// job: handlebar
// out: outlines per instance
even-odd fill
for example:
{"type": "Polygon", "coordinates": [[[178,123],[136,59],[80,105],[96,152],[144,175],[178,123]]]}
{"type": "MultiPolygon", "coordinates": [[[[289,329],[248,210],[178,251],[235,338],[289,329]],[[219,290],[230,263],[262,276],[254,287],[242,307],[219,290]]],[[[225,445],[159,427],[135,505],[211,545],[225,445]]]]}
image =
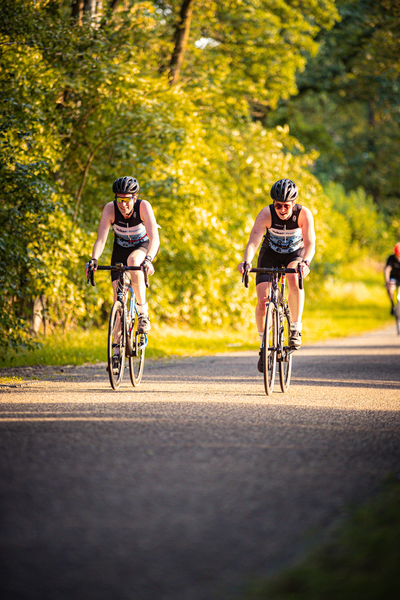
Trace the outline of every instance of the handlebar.
{"type": "Polygon", "coordinates": [[[293,273],[297,273],[299,276],[299,289],[303,290],[303,277],[300,266],[301,263],[298,263],[297,268],[282,268],[274,267],[266,268],[268,267],[253,268],[243,273],[242,281],[247,289],[249,285],[249,280],[248,273],[252,272],[257,273],[282,274],[293,273]]]}
{"type": "MultiPolygon", "coordinates": [[[[116,265],[104,266],[98,266],[96,270],[104,270],[124,272],[129,271],[143,271],[146,288],[150,287],[149,286],[148,275],[147,270],[140,266],[126,266],[121,263],[117,263],[116,265]]],[[[91,267],[89,261],[89,276],[86,283],[91,283],[93,287],[97,284],[95,284],[94,275],[95,271],[91,267]]]]}

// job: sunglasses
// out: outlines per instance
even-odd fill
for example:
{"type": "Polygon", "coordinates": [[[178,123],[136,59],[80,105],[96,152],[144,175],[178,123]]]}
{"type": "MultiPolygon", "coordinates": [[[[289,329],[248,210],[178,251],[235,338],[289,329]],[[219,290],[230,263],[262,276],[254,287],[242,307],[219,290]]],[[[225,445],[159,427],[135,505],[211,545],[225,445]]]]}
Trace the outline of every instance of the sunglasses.
{"type": "Polygon", "coordinates": [[[290,203],[282,203],[274,201],[274,206],[278,209],[284,209],[289,210],[292,206],[294,204],[290,203]]]}
{"type": "Polygon", "coordinates": [[[136,199],[138,196],[138,194],[134,194],[129,197],[121,197],[115,196],[116,201],[119,203],[129,203],[132,199],[136,199]]]}

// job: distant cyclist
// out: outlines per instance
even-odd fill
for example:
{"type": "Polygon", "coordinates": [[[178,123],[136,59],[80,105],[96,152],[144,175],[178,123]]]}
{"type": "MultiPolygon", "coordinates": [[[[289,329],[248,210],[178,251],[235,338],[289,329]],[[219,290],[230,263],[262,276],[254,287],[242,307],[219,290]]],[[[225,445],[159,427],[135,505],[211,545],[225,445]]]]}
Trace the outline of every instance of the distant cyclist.
{"type": "Polygon", "coordinates": [[[391,304],[391,314],[394,315],[394,295],[396,288],[400,286],[400,242],[394,246],[393,254],[388,257],[384,272],[386,286],[391,304]]]}
{"type": "MultiPolygon", "coordinates": [[[[124,176],[114,181],[112,188],[115,197],[114,201],[108,202],[104,207],[99,224],[97,238],[92,251],[92,262],[95,271],[98,265],[98,261],[103,252],[107,239],[110,226],[115,231],[114,243],[111,264],[121,263],[128,266],[143,266],[151,276],[154,272],[153,261],[159,249],[159,239],[158,228],[151,204],[147,201],[138,198],[139,186],[137,179],[131,176],[124,176]]],[[[150,330],[150,321],[148,313],[148,305],[146,301],[146,290],[143,271],[131,271],[130,275],[133,289],[137,300],[139,312],[138,321],[138,332],[147,334],[150,330]]],[[[111,270],[111,276],[114,293],[114,300],[116,302],[119,273],[111,270]]]]}
{"type": "MultiPolygon", "coordinates": [[[[313,216],[309,209],[295,203],[298,196],[298,189],[295,183],[288,179],[281,179],[272,186],[270,193],[273,203],[263,208],[256,217],[244,254],[244,261],[239,264],[238,268],[241,273],[251,268],[251,264],[261,240],[263,239],[259,254],[257,267],[281,267],[296,268],[299,262],[304,277],[308,275],[310,263],[315,253],[315,237],[313,216]]],[[[298,349],[301,345],[302,316],[304,305],[304,290],[299,290],[298,274],[287,274],[288,288],[288,301],[292,320],[289,341],[291,348],[298,349]]],[[[270,276],[266,274],[257,274],[256,279],[257,301],[255,314],[258,333],[262,344],[267,299],[271,290],[270,276]]],[[[258,370],[262,373],[263,367],[262,347],[258,364],[258,370]]]]}

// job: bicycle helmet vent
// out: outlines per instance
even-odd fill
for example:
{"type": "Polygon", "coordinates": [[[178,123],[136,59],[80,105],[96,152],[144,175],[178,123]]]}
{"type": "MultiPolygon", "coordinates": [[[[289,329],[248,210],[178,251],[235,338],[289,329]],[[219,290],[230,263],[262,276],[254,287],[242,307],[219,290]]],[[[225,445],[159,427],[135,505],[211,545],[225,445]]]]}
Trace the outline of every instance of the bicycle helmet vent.
{"type": "Polygon", "coordinates": [[[394,253],[396,256],[400,256],[400,242],[398,243],[394,246],[394,253]]]}
{"type": "Polygon", "coordinates": [[[135,194],[139,192],[139,184],[136,178],[129,176],[118,178],[118,179],[114,181],[112,188],[114,194],[135,194]]]}
{"type": "Polygon", "coordinates": [[[270,194],[272,199],[276,201],[284,202],[288,202],[295,201],[298,195],[298,191],[297,187],[295,183],[289,179],[281,179],[274,184],[271,189],[270,194]]]}

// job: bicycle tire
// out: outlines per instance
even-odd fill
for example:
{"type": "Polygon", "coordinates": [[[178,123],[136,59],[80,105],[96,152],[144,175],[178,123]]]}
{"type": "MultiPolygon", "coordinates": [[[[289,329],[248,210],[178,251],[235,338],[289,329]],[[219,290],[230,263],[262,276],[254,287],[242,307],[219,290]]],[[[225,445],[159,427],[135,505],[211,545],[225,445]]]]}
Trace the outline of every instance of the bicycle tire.
{"type": "Polygon", "coordinates": [[[400,302],[398,298],[395,308],[396,325],[397,335],[400,335],[400,302]]]}
{"type": "Polygon", "coordinates": [[[108,372],[111,386],[115,391],[119,388],[123,378],[125,365],[125,352],[124,335],[123,335],[125,324],[125,313],[123,305],[118,299],[113,305],[110,316],[108,338],[108,372]],[[115,370],[113,367],[113,359],[114,351],[116,346],[119,346],[119,361],[118,366],[115,370]]]}
{"type": "Polygon", "coordinates": [[[133,322],[131,330],[128,334],[131,340],[131,345],[134,350],[134,356],[129,356],[128,358],[131,382],[134,388],[140,386],[144,368],[145,352],[146,338],[145,334],[141,334],[136,331],[133,322]]]}
{"type": "Polygon", "coordinates": [[[290,385],[292,366],[292,351],[290,351],[289,339],[290,327],[291,322],[289,309],[286,306],[280,317],[280,332],[281,330],[280,343],[281,347],[280,356],[278,360],[279,366],[279,372],[280,386],[283,393],[287,391],[290,385]]]}
{"type": "Polygon", "coordinates": [[[264,363],[263,367],[265,392],[267,396],[272,394],[274,386],[276,373],[277,348],[278,320],[278,313],[275,304],[269,302],[267,306],[265,321],[264,340],[264,350],[263,357],[264,363]]]}

